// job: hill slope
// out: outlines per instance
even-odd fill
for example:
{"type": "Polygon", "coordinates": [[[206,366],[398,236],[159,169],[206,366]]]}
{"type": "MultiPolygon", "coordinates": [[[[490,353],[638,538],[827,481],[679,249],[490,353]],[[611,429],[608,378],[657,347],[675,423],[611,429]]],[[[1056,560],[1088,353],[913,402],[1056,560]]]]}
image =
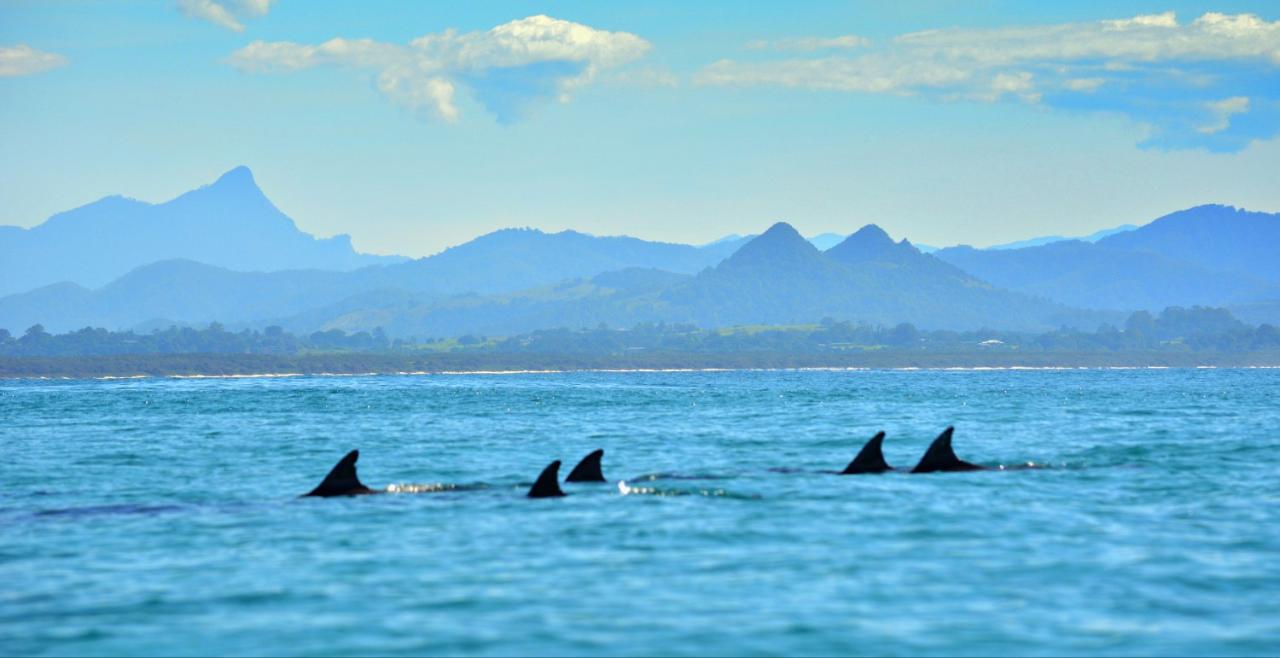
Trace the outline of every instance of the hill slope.
{"type": "Polygon", "coordinates": [[[0,299],[0,326],[16,332],[40,322],[50,331],[67,331],[89,326],[123,329],[156,319],[180,323],[250,323],[299,313],[359,292],[345,273],[303,270],[280,272],[237,272],[186,260],[169,260],[137,268],[104,287],[92,291],[71,283],[57,284],[0,299]]]}
{"type": "MultiPolygon", "coordinates": [[[[1050,299],[1073,307],[1118,310],[1160,310],[1166,307],[1199,305],[1220,306],[1280,298],[1280,286],[1246,270],[1264,270],[1269,266],[1248,260],[1248,253],[1260,251],[1255,245],[1218,243],[1205,249],[1207,253],[1239,251],[1243,255],[1240,261],[1218,261],[1208,257],[1187,260],[1177,257],[1184,239],[1176,226],[1171,231],[1162,228],[1156,239],[1139,236],[1148,226],[1102,239],[1095,244],[1079,241],[1066,241],[1017,249],[975,249],[967,246],[946,248],[935,253],[936,257],[998,287],[1050,299]],[[1219,266],[1212,268],[1199,264],[1207,261],[1219,266]]],[[[1272,243],[1273,253],[1280,253],[1280,239],[1272,243]]],[[[1254,237],[1264,243],[1266,236],[1260,233],[1254,237]]],[[[1237,235],[1235,241],[1248,241],[1237,235]]]]}
{"type": "Polygon", "coordinates": [[[1280,285],[1280,213],[1253,212],[1222,205],[1202,205],[1161,217],[1135,230],[1106,237],[1097,243],[1101,246],[1128,251],[1157,253],[1168,258],[1194,264],[1211,271],[1232,272],[1261,279],[1280,285]]]}
{"type": "Polygon", "coordinates": [[[443,294],[477,293],[496,294],[543,286],[574,278],[590,277],[608,271],[630,268],[655,269],[679,273],[694,273],[719,262],[725,256],[723,246],[695,247],[688,245],[647,241],[631,237],[599,237],[573,231],[549,233],[534,229],[504,229],[480,237],[432,256],[404,263],[360,272],[358,278],[371,288],[399,288],[443,294]]]}

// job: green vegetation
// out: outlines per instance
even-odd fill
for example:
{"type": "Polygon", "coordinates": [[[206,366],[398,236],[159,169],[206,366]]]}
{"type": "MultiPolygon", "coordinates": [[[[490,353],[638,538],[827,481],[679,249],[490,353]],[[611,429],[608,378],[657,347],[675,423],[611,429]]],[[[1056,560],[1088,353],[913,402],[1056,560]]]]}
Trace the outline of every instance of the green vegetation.
{"type": "Polygon", "coordinates": [[[340,330],[316,332],[304,337],[296,336],[274,326],[258,331],[229,332],[220,324],[215,322],[203,329],[172,327],[147,334],[137,334],[131,331],[111,332],[105,329],[87,327],[78,331],[55,335],[50,334],[39,324],[29,327],[21,337],[16,339],[5,329],[0,329],[0,357],[55,357],[164,354],[298,354],[313,351],[385,351],[396,347],[381,330],[348,334],[340,330]]]}
{"type": "Polygon", "coordinates": [[[643,323],[626,330],[600,325],[592,329],[543,330],[509,337],[466,336],[410,342],[389,340],[381,330],[351,334],[336,329],[298,337],[277,327],[232,333],[216,323],[204,329],[174,327],[146,334],[89,329],[53,336],[36,324],[17,339],[0,328],[0,377],[71,377],[153,375],[222,375],[272,373],[374,373],[509,370],[857,367],[972,367],[1280,365],[1280,328],[1266,324],[1255,327],[1240,322],[1224,309],[1171,307],[1158,315],[1134,312],[1122,328],[1105,325],[1090,333],[1067,328],[1042,334],[990,331],[922,331],[907,323],[886,327],[830,320],[817,324],[777,326],[754,325],[707,330],[686,324],[643,323]]]}

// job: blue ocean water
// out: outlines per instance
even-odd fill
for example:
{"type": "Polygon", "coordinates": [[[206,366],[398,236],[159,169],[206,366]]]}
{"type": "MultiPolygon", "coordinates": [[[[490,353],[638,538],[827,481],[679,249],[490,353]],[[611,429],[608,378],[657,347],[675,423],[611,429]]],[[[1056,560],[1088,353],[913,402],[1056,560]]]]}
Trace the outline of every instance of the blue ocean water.
{"type": "Polygon", "coordinates": [[[877,654],[1210,654],[1280,654],[1280,488],[1277,484],[1280,370],[1066,370],[1062,371],[926,371],[606,373],[0,382],[0,654],[473,654],[877,654]],[[929,475],[835,476],[869,437],[883,428],[888,462],[908,469],[940,430],[951,423],[959,456],[982,464],[1044,463],[1043,469],[929,475]],[[299,500],[351,448],[361,449],[360,476],[368,485],[443,484],[439,493],[299,500]],[[527,500],[523,491],[549,460],[574,461],[601,446],[609,485],[566,485],[566,499],[527,500]]]}

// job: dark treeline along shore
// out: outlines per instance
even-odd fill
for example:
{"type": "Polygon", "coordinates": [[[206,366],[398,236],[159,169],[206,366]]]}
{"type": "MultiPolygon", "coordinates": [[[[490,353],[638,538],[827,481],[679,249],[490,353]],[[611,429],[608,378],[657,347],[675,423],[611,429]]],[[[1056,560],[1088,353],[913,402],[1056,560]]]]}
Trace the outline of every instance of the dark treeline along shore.
{"type": "Polygon", "coordinates": [[[1239,321],[1224,309],[1171,307],[1158,314],[1135,312],[1119,328],[1105,324],[1090,332],[1067,328],[1039,334],[1002,331],[924,331],[906,323],[886,327],[828,319],[812,325],[755,325],[708,330],[689,325],[640,324],[628,329],[609,328],[541,330],[507,337],[467,336],[416,340],[390,339],[382,331],[347,333],[334,329],[300,336],[276,327],[232,332],[216,322],[202,329],[173,327],[148,333],[118,332],[89,328],[54,336],[36,324],[18,338],[0,328],[0,377],[64,377],[356,373],[606,369],[1000,367],[1280,366],[1280,328],[1267,324],[1252,326],[1239,321]]]}

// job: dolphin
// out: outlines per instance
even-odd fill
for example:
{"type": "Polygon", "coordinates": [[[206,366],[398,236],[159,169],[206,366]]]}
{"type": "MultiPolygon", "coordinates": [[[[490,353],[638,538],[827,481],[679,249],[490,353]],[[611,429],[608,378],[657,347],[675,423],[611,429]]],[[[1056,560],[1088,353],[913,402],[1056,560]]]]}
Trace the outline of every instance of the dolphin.
{"type": "Polygon", "coordinates": [[[601,460],[604,453],[604,449],[597,449],[584,457],[574,468],[565,479],[565,483],[603,483],[608,482],[602,473],[601,460]]]}
{"type": "Polygon", "coordinates": [[[557,460],[550,463],[541,473],[526,495],[529,498],[541,498],[562,497],[566,495],[559,486],[558,479],[558,472],[561,462],[557,460]]]}
{"type": "MultiPolygon", "coordinates": [[[[428,493],[442,490],[437,487],[402,487],[398,490],[394,487],[384,490],[371,489],[362,483],[357,476],[356,466],[359,456],[359,450],[352,450],[339,461],[317,487],[301,497],[335,497],[395,493],[428,493]]],[[[557,480],[558,469],[561,462],[555,461],[544,470],[528,493],[529,498],[553,497],[566,495],[560,490],[557,480]]]]}
{"type": "Polygon", "coordinates": [[[956,455],[952,447],[952,437],[955,427],[947,427],[933,442],[918,463],[910,472],[914,474],[940,472],[958,472],[988,470],[988,468],[961,460],[956,455]]]}
{"type": "Polygon", "coordinates": [[[887,464],[882,451],[882,444],[886,432],[880,431],[867,442],[856,456],[840,474],[844,475],[863,474],[878,474],[895,470],[894,468],[887,464]]]}
{"type": "Polygon", "coordinates": [[[382,493],[369,488],[359,481],[356,470],[356,463],[359,457],[359,450],[352,450],[337,463],[318,486],[302,497],[330,497],[364,495],[382,493]]]}

